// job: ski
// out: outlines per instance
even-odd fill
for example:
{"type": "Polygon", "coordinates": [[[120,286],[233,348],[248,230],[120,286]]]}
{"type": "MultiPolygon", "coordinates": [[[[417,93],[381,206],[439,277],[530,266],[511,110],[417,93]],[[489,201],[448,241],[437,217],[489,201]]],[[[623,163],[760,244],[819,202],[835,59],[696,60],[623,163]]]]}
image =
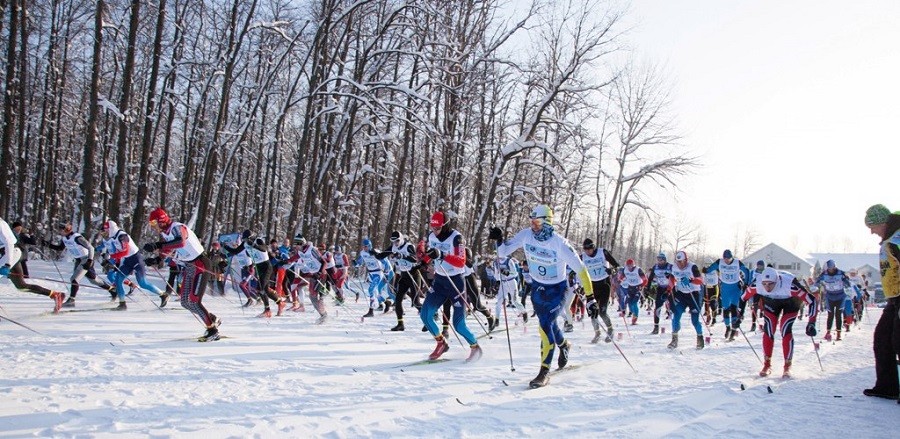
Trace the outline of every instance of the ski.
{"type": "Polygon", "coordinates": [[[201,337],[196,338],[197,343],[198,342],[211,342],[219,340],[228,339],[232,337],[221,335],[217,338],[212,340],[208,340],[201,336],[201,337]]]}
{"type": "Polygon", "coordinates": [[[506,333],[508,330],[504,328],[505,329],[496,329],[493,331],[476,336],[477,339],[482,339],[486,337],[493,337],[494,335],[506,333]]]}
{"type": "Polygon", "coordinates": [[[452,361],[452,359],[444,358],[433,359],[435,360],[428,359],[422,360],[410,363],[394,366],[391,368],[401,368],[402,372],[402,368],[409,367],[434,364],[452,361]]]}

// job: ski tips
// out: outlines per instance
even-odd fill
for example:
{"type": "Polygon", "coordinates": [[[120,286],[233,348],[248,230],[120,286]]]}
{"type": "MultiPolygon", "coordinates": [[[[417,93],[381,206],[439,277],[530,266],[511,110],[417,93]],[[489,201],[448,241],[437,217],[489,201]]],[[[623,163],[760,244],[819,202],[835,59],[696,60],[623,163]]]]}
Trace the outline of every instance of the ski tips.
{"type": "Polygon", "coordinates": [[[774,393],[773,392],[772,388],[770,387],[772,386],[767,386],[767,392],[770,394],[774,393]]]}
{"type": "Polygon", "coordinates": [[[742,391],[746,390],[746,388],[744,384],[742,382],[740,385],[740,390],[742,391]]]}

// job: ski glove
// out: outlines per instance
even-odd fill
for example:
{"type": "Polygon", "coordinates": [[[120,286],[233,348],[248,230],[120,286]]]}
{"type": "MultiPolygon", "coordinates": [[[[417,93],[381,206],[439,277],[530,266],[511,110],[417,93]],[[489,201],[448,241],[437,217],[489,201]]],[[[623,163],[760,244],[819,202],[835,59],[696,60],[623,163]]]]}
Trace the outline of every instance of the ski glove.
{"type": "Polygon", "coordinates": [[[245,229],[242,233],[241,236],[243,240],[247,240],[252,234],[252,233],[249,229],[245,229]]]}
{"type": "Polygon", "coordinates": [[[92,259],[88,259],[82,264],[82,268],[85,270],[89,270],[92,268],[93,264],[93,260],[92,259]]]}
{"type": "Polygon", "coordinates": [[[153,243],[148,243],[143,246],[143,250],[147,252],[153,252],[156,250],[161,248],[163,245],[159,242],[151,242],[153,243]]]}
{"type": "Polygon", "coordinates": [[[9,265],[5,265],[1,267],[0,268],[0,275],[7,277],[9,276],[10,272],[10,267],[9,265]]]}
{"type": "Polygon", "coordinates": [[[488,239],[496,241],[498,245],[504,240],[503,237],[503,233],[501,229],[497,227],[491,227],[489,230],[488,239]]]}
{"type": "Polygon", "coordinates": [[[587,308],[588,314],[592,319],[596,319],[599,315],[599,305],[592,295],[591,297],[588,298],[587,304],[587,308]]]}
{"type": "Polygon", "coordinates": [[[444,258],[442,253],[439,249],[435,248],[431,248],[425,253],[432,259],[440,259],[444,258]]]}
{"type": "Polygon", "coordinates": [[[817,335],[817,331],[813,322],[809,322],[806,327],[806,335],[811,337],[815,337],[817,335]]]}

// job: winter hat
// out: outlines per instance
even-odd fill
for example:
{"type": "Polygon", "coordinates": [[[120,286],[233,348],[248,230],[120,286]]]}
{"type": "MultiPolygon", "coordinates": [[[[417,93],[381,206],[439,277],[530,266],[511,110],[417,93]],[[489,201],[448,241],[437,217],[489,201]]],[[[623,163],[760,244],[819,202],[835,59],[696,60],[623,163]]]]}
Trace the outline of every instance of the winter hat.
{"type": "Polygon", "coordinates": [[[591,249],[595,248],[595,245],[593,241],[589,238],[588,238],[583,241],[582,249],[591,249]]]}
{"type": "Polygon", "coordinates": [[[626,262],[626,266],[631,267],[635,266],[635,261],[632,259],[627,259],[626,262]]]}
{"type": "Polygon", "coordinates": [[[828,260],[826,263],[826,267],[830,269],[832,268],[836,268],[836,264],[834,260],[828,260]]]}
{"type": "Polygon", "coordinates": [[[760,260],[756,262],[757,267],[765,267],[765,262],[762,260],[760,260]]]}
{"type": "Polygon", "coordinates": [[[361,243],[361,245],[370,249],[372,248],[372,243],[370,239],[368,238],[364,238],[361,243]]]}
{"type": "Polygon", "coordinates": [[[733,254],[730,249],[726,249],[723,253],[723,259],[731,259],[733,258],[733,254]]]}
{"type": "Polygon", "coordinates": [[[682,251],[677,251],[675,257],[676,261],[685,261],[687,260],[687,256],[686,252],[682,251]]]}
{"type": "Polygon", "coordinates": [[[23,225],[21,221],[15,221],[11,224],[11,228],[14,229],[23,225]]]}
{"type": "Polygon", "coordinates": [[[435,211],[432,215],[430,221],[430,227],[435,228],[443,227],[446,222],[445,214],[441,211],[435,211]]]}
{"type": "Polygon", "coordinates": [[[657,256],[657,259],[665,261],[667,260],[667,258],[664,252],[660,252],[657,256]]]}
{"type": "Polygon", "coordinates": [[[865,224],[868,226],[883,224],[887,223],[890,212],[887,207],[881,204],[877,204],[868,208],[866,212],[865,219],[865,224]]]}

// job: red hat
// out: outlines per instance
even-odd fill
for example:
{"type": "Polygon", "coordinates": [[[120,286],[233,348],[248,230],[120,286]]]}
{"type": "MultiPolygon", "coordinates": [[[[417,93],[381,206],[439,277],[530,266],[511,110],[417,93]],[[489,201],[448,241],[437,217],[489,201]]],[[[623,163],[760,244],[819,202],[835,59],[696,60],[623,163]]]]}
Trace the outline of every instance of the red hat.
{"type": "Polygon", "coordinates": [[[446,222],[444,213],[441,211],[437,211],[432,214],[430,222],[430,227],[435,228],[442,227],[446,222]]]}
{"type": "Polygon", "coordinates": [[[633,266],[635,265],[635,261],[632,259],[627,259],[626,262],[626,266],[633,266]]]}
{"type": "Polygon", "coordinates": [[[168,215],[161,207],[157,207],[150,213],[149,218],[149,222],[155,222],[161,227],[167,227],[171,222],[171,221],[168,215]]]}

